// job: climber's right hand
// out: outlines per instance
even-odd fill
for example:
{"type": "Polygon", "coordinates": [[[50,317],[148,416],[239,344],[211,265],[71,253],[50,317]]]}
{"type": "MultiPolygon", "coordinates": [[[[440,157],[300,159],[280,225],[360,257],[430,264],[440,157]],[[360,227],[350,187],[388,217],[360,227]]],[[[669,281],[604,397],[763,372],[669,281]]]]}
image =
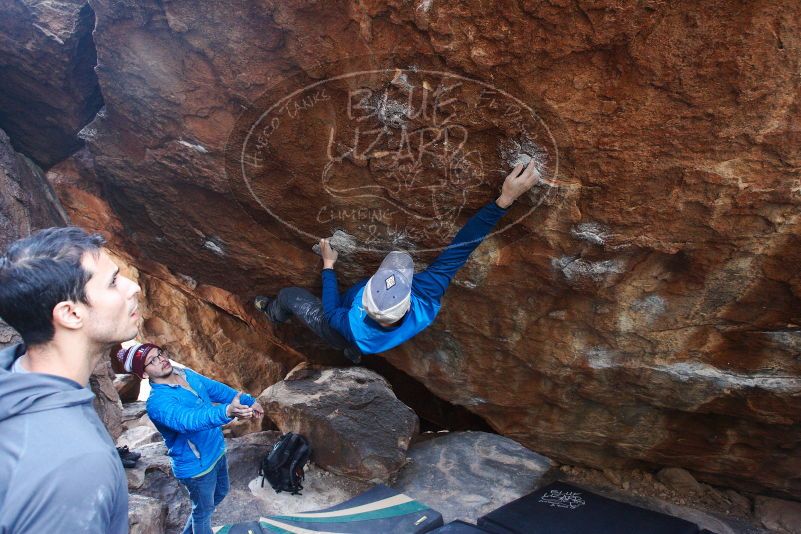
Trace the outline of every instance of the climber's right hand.
{"type": "Polygon", "coordinates": [[[330,246],[329,239],[320,239],[320,248],[321,254],[323,261],[323,268],[325,269],[329,268],[333,269],[336,262],[338,258],[338,252],[330,246]]]}
{"type": "Polygon", "coordinates": [[[506,178],[502,186],[501,194],[495,202],[500,207],[506,209],[518,198],[531,188],[541,177],[540,173],[536,165],[536,161],[533,157],[525,167],[521,164],[515,166],[511,173],[506,178]]]}

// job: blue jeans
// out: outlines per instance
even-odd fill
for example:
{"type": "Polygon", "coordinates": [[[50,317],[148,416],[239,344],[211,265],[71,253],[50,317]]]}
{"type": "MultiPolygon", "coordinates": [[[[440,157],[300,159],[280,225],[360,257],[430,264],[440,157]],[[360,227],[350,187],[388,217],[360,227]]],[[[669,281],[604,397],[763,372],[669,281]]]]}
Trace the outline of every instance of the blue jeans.
{"type": "Polygon", "coordinates": [[[192,505],[192,511],[181,534],[212,534],[211,519],[214,509],[223,499],[229,491],[229,481],[227,463],[227,457],[223,455],[212,470],[208,473],[199,477],[179,479],[182,484],[187,488],[192,505]]]}

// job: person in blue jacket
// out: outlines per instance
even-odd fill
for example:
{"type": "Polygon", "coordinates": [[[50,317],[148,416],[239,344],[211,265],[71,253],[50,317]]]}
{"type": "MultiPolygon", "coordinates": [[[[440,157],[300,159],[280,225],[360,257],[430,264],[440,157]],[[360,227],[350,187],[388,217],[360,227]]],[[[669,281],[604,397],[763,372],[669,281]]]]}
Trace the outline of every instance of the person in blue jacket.
{"type": "Polygon", "coordinates": [[[500,196],[476,213],[456,235],[450,244],[425,271],[415,274],[411,255],[396,250],[388,254],[372,277],[362,280],[340,295],[334,266],[339,255],[325,238],[319,243],[323,260],[322,281],[322,301],[304,289],[295,287],[283,288],[274,299],[262,296],[256,297],[255,304],[273,323],[282,323],[294,315],[330,345],[345,352],[345,356],[357,363],[363,354],[377,354],[396,347],[419,333],[433,322],[441,307],[441,299],[453,277],[466,262],[472,252],[492,230],[514,201],[531,188],[540,177],[533,158],[527,166],[517,165],[505,179],[500,196]]]}
{"type": "Polygon", "coordinates": [[[192,505],[192,511],[183,530],[183,534],[212,534],[211,519],[214,510],[227,494],[229,487],[225,443],[221,427],[235,418],[263,417],[263,408],[248,394],[239,392],[222,383],[210,379],[190,369],[173,367],[164,349],[150,343],[135,344],[118,352],[118,357],[126,371],[150,380],[151,391],[146,404],[148,415],[162,435],[170,457],[174,475],[187,489],[192,505]]]}

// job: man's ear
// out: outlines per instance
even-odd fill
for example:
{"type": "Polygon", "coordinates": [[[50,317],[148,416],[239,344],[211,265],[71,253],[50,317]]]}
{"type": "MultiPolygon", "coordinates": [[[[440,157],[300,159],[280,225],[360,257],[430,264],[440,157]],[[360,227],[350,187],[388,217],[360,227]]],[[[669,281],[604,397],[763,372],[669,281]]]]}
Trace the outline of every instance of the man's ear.
{"type": "Polygon", "coordinates": [[[149,379],[149,377],[147,373],[145,372],[142,373],[142,377],[143,381],[145,379],[149,379]]]}
{"type": "Polygon", "coordinates": [[[54,327],[59,327],[71,330],[77,330],[84,326],[84,316],[85,310],[78,303],[68,300],[59,302],[53,309],[52,314],[53,323],[54,327]]]}

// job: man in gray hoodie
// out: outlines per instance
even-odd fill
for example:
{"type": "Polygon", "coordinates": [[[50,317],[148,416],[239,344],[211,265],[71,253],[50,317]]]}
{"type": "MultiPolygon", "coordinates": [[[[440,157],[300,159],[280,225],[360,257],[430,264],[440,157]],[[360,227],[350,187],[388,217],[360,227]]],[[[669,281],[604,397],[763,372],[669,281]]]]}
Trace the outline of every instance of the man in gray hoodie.
{"type": "Polygon", "coordinates": [[[139,286],[119,274],[117,266],[102,248],[103,238],[76,228],[50,228],[14,243],[0,260],[0,316],[22,336],[24,344],[13,345],[0,353],[0,534],[40,532],[116,534],[128,532],[128,505],[127,482],[115,446],[92,406],[93,393],[87,387],[92,370],[117,343],[136,337],[139,286]]]}

